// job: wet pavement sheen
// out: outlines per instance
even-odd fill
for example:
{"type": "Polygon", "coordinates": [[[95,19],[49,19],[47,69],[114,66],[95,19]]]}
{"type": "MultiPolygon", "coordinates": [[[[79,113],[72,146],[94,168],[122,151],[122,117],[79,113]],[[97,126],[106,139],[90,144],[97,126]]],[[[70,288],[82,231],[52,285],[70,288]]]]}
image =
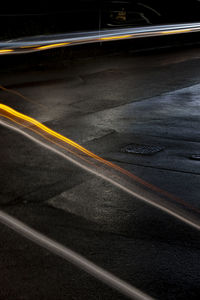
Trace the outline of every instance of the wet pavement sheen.
{"type": "MultiPolygon", "coordinates": [[[[200,71],[199,49],[188,49],[135,54],[131,52],[90,57],[85,56],[75,60],[54,58],[42,64],[16,65],[9,69],[3,68],[0,73],[0,94],[1,102],[23,113],[36,119],[50,128],[75,141],[96,154],[120,166],[146,181],[178,197],[196,209],[200,209],[199,197],[200,175],[200,162],[192,157],[200,154],[200,137],[199,133],[200,117],[200,71]],[[123,148],[131,144],[157,146],[162,150],[149,154],[123,152],[123,148]]],[[[11,129],[0,126],[0,154],[1,158],[0,173],[0,203],[2,209],[50,237],[71,248],[135,286],[156,299],[199,299],[200,273],[199,256],[200,252],[199,231],[126,193],[110,183],[86,171],[11,129]]],[[[0,299],[124,299],[124,297],[75,267],[23,238],[1,224],[1,252],[0,259],[1,279],[0,299]]]]}

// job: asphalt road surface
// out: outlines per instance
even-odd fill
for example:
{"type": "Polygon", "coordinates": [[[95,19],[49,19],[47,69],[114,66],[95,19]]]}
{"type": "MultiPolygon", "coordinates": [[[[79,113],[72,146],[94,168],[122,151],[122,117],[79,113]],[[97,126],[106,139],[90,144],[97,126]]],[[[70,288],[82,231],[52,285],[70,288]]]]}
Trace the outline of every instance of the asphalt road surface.
{"type": "MultiPolygon", "coordinates": [[[[199,220],[200,200],[199,194],[200,180],[200,57],[199,47],[186,48],[136,53],[125,49],[112,53],[98,51],[98,56],[83,50],[83,54],[68,57],[67,51],[59,57],[50,51],[46,59],[35,54],[12,58],[8,65],[1,56],[0,85],[0,95],[1,103],[25,115],[35,119],[52,130],[72,140],[104,159],[128,171],[157,189],[150,197],[158,197],[157,192],[161,190],[181,200],[178,206],[199,220]]],[[[197,229],[133,196],[106,180],[84,169],[31,139],[18,130],[15,123],[1,116],[0,137],[0,199],[1,209],[54,240],[72,249],[155,299],[200,299],[200,234],[197,229]],[[12,123],[13,128],[5,126],[5,121],[12,123]]],[[[77,267],[21,236],[0,223],[0,300],[11,300],[98,299],[127,299],[123,295],[99,281],[77,267]]],[[[75,156],[75,160],[84,161],[83,157],[75,156]]],[[[146,194],[147,185],[139,192],[146,194]]],[[[122,174],[122,185],[125,182],[122,174]]]]}

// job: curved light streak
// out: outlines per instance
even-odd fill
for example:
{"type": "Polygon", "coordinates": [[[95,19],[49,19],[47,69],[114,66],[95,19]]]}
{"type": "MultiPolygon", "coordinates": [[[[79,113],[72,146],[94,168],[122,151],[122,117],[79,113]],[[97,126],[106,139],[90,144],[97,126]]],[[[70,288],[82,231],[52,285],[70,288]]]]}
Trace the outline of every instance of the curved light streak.
{"type": "Polygon", "coordinates": [[[147,26],[127,28],[109,29],[104,29],[96,31],[78,32],[71,33],[57,34],[34,36],[22,38],[15,39],[7,41],[0,41],[0,55],[13,54],[23,53],[30,52],[41,51],[53,48],[63,47],[84,44],[93,43],[97,43],[138,38],[153,37],[158,36],[178,34],[183,34],[195,32],[200,32],[200,23],[184,23],[182,24],[175,24],[147,26]]]}
{"type": "MultiPolygon", "coordinates": [[[[1,104],[0,105],[0,113],[2,109],[2,111],[7,112],[10,114],[10,119],[15,122],[19,124],[18,122],[11,117],[14,116],[22,120],[23,120],[27,121],[29,126],[22,124],[20,125],[27,127],[36,133],[41,135],[41,133],[30,127],[29,128],[30,124],[35,125],[37,129],[38,128],[42,130],[42,137],[44,133],[48,133],[51,137],[54,137],[61,141],[62,141],[66,144],[70,145],[74,148],[78,149],[79,151],[96,160],[122,173],[151,189],[163,195],[173,199],[177,201],[179,199],[173,195],[145,181],[139,177],[120,167],[119,166],[104,159],[88,150],[72,140],[52,130],[38,121],[28,116],[18,112],[8,106],[1,104]]],[[[3,115],[2,112],[1,115],[3,115]]]]}
{"type": "Polygon", "coordinates": [[[50,44],[51,45],[37,46],[39,47],[35,46],[35,49],[40,50],[44,50],[52,48],[56,48],[68,45],[70,44],[70,42],[66,42],[64,43],[50,44]]]}
{"type": "MultiPolygon", "coordinates": [[[[106,180],[135,197],[156,207],[182,221],[190,225],[199,230],[200,230],[200,223],[199,218],[197,218],[192,214],[175,206],[180,204],[191,211],[200,214],[199,210],[181,199],[147,182],[126,170],[96,155],[75,142],[45,126],[36,120],[26,115],[22,114],[11,108],[3,104],[0,104],[0,115],[21,126],[35,133],[48,142],[47,146],[45,142],[35,138],[18,128],[14,129],[16,130],[42,145],[48,148],[86,170],[106,180]],[[121,174],[125,175],[125,177],[137,182],[146,188],[171,200],[177,205],[170,203],[166,203],[166,201],[150,197],[140,194],[130,185],[125,186],[120,175],[121,174]],[[109,171],[115,170],[117,173],[113,175],[112,173],[107,174],[99,168],[103,166],[107,166],[109,171]],[[74,156],[70,157],[61,151],[63,149],[69,152],[74,156]],[[78,157],[79,161],[77,161],[74,157],[78,157]],[[51,146],[55,144],[57,148],[51,146]]],[[[2,125],[7,125],[2,121],[1,121],[2,125]]]]}

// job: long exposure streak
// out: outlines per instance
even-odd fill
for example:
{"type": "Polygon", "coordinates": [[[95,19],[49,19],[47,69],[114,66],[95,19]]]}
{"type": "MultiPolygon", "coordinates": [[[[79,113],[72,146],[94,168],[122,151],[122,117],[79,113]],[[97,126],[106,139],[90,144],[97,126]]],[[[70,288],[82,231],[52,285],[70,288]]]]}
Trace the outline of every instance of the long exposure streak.
{"type": "Polygon", "coordinates": [[[196,32],[200,32],[200,23],[194,23],[172,24],[158,25],[134,27],[111,29],[104,29],[96,31],[73,32],[58,34],[54,34],[34,36],[24,38],[24,37],[12,40],[0,42],[0,55],[15,54],[38,51],[41,51],[53,48],[69,46],[73,46],[81,44],[95,43],[102,42],[114,41],[139,38],[162,36],[166,35],[181,34],[196,32]]]}
{"type": "Polygon", "coordinates": [[[26,238],[28,239],[58,256],[71,263],[83,270],[112,288],[118,291],[127,297],[131,299],[140,300],[154,300],[150,296],[139,290],[133,286],[117,277],[111,273],[102,268],[95,264],[76,252],[51,239],[30,227],[13,217],[0,210],[0,222],[26,238]]]}
{"type": "Polygon", "coordinates": [[[128,35],[115,36],[103,37],[99,39],[101,40],[111,40],[120,39],[124,39],[133,37],[133,34],[128,35]]]}
{"type": "Polygon", "coordinates": [[[4,54],[12,52],[14,52],[14,49],[1,49],[0,52],[0,54],[4,54]]]}
{"type": "MultiPolygon", "coordinates": [[[[166,191],[159,188],[145,181],[139,177],[124,169],[119,166],[104,159],[86,149],[77,143],[66,137],[52,130],[38,121],[7,106],[3,104],[0,104],[0,115],[21,126],[24,127],[40,136],[50,143],[55,145],[60,148],[68,151],[80,159],[87,162],[89,164],[94,166],[95,161],[99,164],[109,167],[110,170],[114,170],[128,178],[133,180],[148,189],[172,200],[176,203],[180,204],[192,211],[196,213],[200,213],[200,210],[192,206],[186,202],[171,194],[166,191]],[[92,161],[88,160],[92,158],[92,161]]],[[[161,203],[157,203],[151,200],[144,196],[140,195],[119,183],[119,177],[117,183],[115,178],[108,178],[104,175],[100,174],[100,176],[97,171],[88,170],[99,176],[111,182],[122,189],[138,198],[155,206],[161,209],[179,219],[187,223],[200,230],[200,226],[199,221],[193,220],[193,218],[185,216],[183,212],[179,212],[177,208],[167,206],[161,203]]],[[[62,156],[67,157],[66,155],[62,153],[62,156]]],[[[100,167],[97,164],[96,169],[100,167]]],[[[55,149],[52,151],[59,152],[55,149]]],[[[74,159],[70,159],[70,160],[74,162],[74,159]]],[[[80,166],[82,164],[76,163],[80,166]]],[[[28,135],[27,133],[24,134],[28,135]]],[[[37,142],[41,143],[40,141],[37,142]]]]}
{"type": "Polygon", "coordinates": [[[41,46],[35,48],[41,50],[43,49],[47,49],[59,47],[65,46],[71,44],[68,42],[63,43],[52,44],[41,46]]]}

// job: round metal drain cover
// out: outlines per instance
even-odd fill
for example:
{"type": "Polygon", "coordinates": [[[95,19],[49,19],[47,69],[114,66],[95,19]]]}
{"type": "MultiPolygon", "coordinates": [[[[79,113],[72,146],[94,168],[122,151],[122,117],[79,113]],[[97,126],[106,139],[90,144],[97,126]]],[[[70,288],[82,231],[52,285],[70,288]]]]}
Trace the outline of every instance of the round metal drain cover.
{"type": "Polygon", "coordinates": [[[154,154],[164,149],[165,147],[158,145],[148,145],[136,144],[132,143],[122,148],[121,151],[127,153],[139,154],[150,155],[154,154]]]}
{"type": "Polygon", "coordinates": [[[190,156],[192,157],[191,158],[195,160],[199,160],[200,162],[200,154],[195,154],[190,156]]]}

